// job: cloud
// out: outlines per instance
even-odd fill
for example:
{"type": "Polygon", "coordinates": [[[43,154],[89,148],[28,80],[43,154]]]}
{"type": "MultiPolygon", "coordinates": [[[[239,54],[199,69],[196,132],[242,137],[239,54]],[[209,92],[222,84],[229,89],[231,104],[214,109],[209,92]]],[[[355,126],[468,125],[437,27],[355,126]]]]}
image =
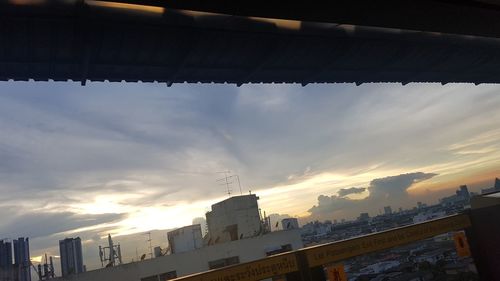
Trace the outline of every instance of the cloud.
{"type": "Polygon", "coordinates": [[[429,179],[437,175],[433,173],[416,172],[381,178],[373,179],[367,188],[369,195],[363,199],[350,199],[344,196],[348,194],[363,192],[366,188],[356,188],[340,189],[337,195],[328,196],[324,195],[318,196],[318,203],[308,210],[312,217],[317,218],[326,218],[330,217],[335,213],[341,212],[341,214],[353,217],[361,212],[374,212],[381,207],[393,204],[403,204],[408,203],[411,199],[407,191],[413,184],[429,179]]]}
{"type": "MultiPolygon", "coordinates": [[[[60,221],[61,226],[54,226],[53,231],[68,231],[100,224],[113,224],[114,228],[81,231],[86,239],[95,240],[102,232],[141,233],[152,228],[166,229],[190,224],[193,217],[202,216],[211,205],[225,196],[225,188],[216,182],[220,172],[229,169],[240,177],[243,192],[249,190],[262,192],[262,208],[270,213],[287,213],[293,216],[302,215],[321,194],[331,191],[335,196],[322,196],[315,213],[326,214],[333,206],[342,206],[352,214],[367,201],[374,206],[391,199],[403,206],[408,198],[406,191],[389,187],[397,179],[368,184],[371,179],[408,171],[434,171],[441,175],[499,166],[500,152],[472,153],[499,146],[498,129],[500,98],[497,85],[456,85],[410,84],[406,86],[373,84],[356,87],[349,85],[244,85],[240,88],[226,85],[176,85],[170,88],[154,83],[90,83],[85,87],[70,83],[0,82],[0,211],[3,215],[11,206],[30,211],[24,226],[16,227],[9,218],[0,217],[0,233],[21,232],[25,236],[33,234],[40,235],[35,241],[53,241],[56,234],[40,226],[30,214],[38,213],[42,222],[60,221]],[[372,201],[363,200],[358,204],[337,189],[351,186],[368,188],[372,201]],[[276,187],[283,187],[282,192],[275,192],[276,187]],[[285,188],[294,183],[292,190],[285,188]]],[[[410,183],[400,180],[397,185],[405,186],[410,183]]],[[[32,243],[33,252],[42,246],[32,243]]],[[[23,214],[15,212],[12,221],[23,214]]],[[[232,191],[240,190],[235,183],[232,191]]]]}
{"type": "Polygon", "coordinates": [[[18,214],[15,208],[2,207],[3,220],[2,227],[2,235],[8,237],[14,238],[24,236],[34,238],[48,236],[57,233],[61,233],[91,226],[96,226],[119,221],[125,218],[127,214],[80,214],[69,212],[55,212],[51,213],[39,212],[31,212],[18,214]]]}
{"type": "Polygon", "coordinates": [[[382,178],[375,179],[371,181],[368,189],[369,193],[368,200],[378,201],[376,200],[397,202],[406,199],[408,196],[407,190],[410,186],[414,184],[431,178],[438,174],[430,173],[417,172],[415,173],[410,173],[393,176],[382,178]]]}
{"type": "Polygon", "coordinates": [[[344,188],[340,189],[337,193],[339,197],[344,197],[351,194],[356,194],[363,193],[366,189],[367,188],[362,188],[353,187],[349,188],[344,188]]]}
{"type": "Polygon", "coordinates": [[[318,201],[317,205],[315,205],[308,210],[312,217],[316,219],[319,217],[329,216],[338,211],[342,211],[351,212],[358,207],[362,200],[353,200],[335,195],[329,196],[323,195],[319,195],[317,199],[318,201]]]}

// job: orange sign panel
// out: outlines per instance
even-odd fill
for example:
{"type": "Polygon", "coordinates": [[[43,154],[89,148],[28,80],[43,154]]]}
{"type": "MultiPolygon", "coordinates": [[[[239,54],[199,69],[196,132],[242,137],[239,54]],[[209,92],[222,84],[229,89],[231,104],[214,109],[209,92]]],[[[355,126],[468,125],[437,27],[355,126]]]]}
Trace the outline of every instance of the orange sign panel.
{"type": "Polygon", "coordinates": [[[347,276],[345,272],[344,265],[342,264],[334,264],[336,265],[331,265],[326,267],[327,275],[329,281],[348,281],[347,276]]]}
{"type": "Polygon", "coordinates": [[[453,237],[458,256],[463,257],[467,257],[471,256],[471,251],[464,232],[460,231],[462,232],[456,232],[453,237]]]}

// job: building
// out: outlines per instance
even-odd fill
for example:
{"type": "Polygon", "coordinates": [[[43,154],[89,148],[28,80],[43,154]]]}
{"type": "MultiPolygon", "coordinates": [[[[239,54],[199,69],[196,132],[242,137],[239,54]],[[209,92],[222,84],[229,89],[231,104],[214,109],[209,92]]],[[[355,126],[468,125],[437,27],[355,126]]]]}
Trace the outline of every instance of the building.
{"type": "Polygon", "coordinates": [[[470,198],[470,194],[466,185],[462,185],[458,188],[460,189],[456,191],[456,194],[457,196],[466,200],[469,200],[470,198]]]}
{"type": "Polygon", "coordinates": [[[301,249],[303,245],[301,231],[298,227],[298,223],[291,219],[290,224],[297,227],[284,231],[266,232],[262,230],[263,226],[261,222],[257,203],[258,197],[254,195],[232,197],[211,206],[213,210],[207,213],[207,225],[209,233],[202,239],[201,225],[197,224],[183,227],[167,233],[168,242],[171,250],[169,254],[163,252],[159,247],[155,249],[155,258],[104,268],[66,277],[61,280],[82,281],[105,281],[109,280],[132,281],[149,281],[168,280],[178,277],[240,263],[252,261],[276,254],[301,249]],[[216,235],[216,242],[204,243],[215,238],[209,235],[216,235]]]}
{"type": "Polygon", "coordinates": [[[419,213],[413,217],[413,223],[419,223],[435,219],[440,218],[446,216],[446,212],[444,211],[436,211],[438,212],[419,213]]]}
{"type": "Polygon", "coordinates": [[[264,228],[262,224],[257,200],[260,199],[254,194],[249,195],[235,196],[227,199],[211,206],[211,211],[206,213],[206,217],[208,232],[207,244],[221,243],[255,236],[261,234],[264,228]]]}
{"type": "Polygon", "coordinates": [[[0,269],[5,270],[7,270],[11,268],[12,264],[12,243],[7,241],[1,240],[0,241],[0,269]]]}
{"type": "Polygon", "coordinates": [[[481,194],[487,194],[489,193],[500,192],[500,180],[499,178],[495,178],[495,182],[493,187],[491,188],[483,189],[481,190],[481,194]]]}
{"type": "Polygon", "coordinates": [[[299,229],[299,225],[298,220],[297,218],[286,218],[281,221],[282,225],[282,229],[285,230],[295,229],[299,229]]]}
{"type": "Polygon", "coordinates": [[[456,189],[456,194],[446,197],[439,199],[440,204],[444,207],[459,206],[464,206],[470,203],[470,194],[466,185],[461,185],[457,191],[456,189]]]}
{"type": "Polygon", "coordinates": [[[389,206],[385,206],[384,209],[384,214],[387,215],[391,215],[392,213],[392,208],[389,206]]]}
{"type": "Polygon", "coordinates": [[[441,249],[436,249],[436,250],[429,252],[419,254],[414,257],[414,262],[417,263],[428,262],[432,264],[436,264],[439,261],[444,259],[445,257],[444,251],[441,249]]]}
{"type": "Polygon", "coordinates": [[[12,246],[11,242],[0,240],[0,280],[14,280],[14,278],[13,273],[14,275],[13,266],[12,246]]]}
{"type": "Polygon", "coordinates": [[[84,272],[83,258],[81,240],[78,236],[77,238],[68,238],[59,241],[60,256],[61,264],[61,271],[63,277],[71,275],[77,275],[84,272]]]}
{"type": "Polygon", "coordinates": [[[14,269],[17,273],[17,279],[15,280],[22,281],[31,281],[31,264],[30,259],[29,242],[29,238],[20,237],[20,238],[13,240],[14,252],[14,269]]]}
{"type": "Polygon", "coordinates": [[[248,262],[266,257],[270,255],[291,250],[296,250],[303,247],[302,240],[300,234],[300,228],[286,231],[276,231],[255,237],[227,242],[204,247],[191,251],[162,256],[157,258],[142,261],[123,264],[112,267],[85,272],[81,274],[62,279],[62,280],[81,281],[107,281],[111,280],[130,281],[150,281],[167,280],[229,265],[248,262]]]}
{"type": "Polygon", "coordinates": [[[369,220],[369,218],[370,218],[368,213],[360,213],[360,217],[359,215],[358,220],[365,221],[369,220]]]}
{"type": "Polygon", "coordinates": [[[167,237],[170,249],[172,254],[185,252],[194,250],[202,247],[203,245],[202,229],[200,224],[193,225],[187,226],[168,232],[167,237]]]}
{"type": "Polygon", "coordinates": [[[367,266],[361,269],[360,268],[360,273],[365,274],[378,274],[384,272],[388,270],[396,267],[400,265],[400,261],[384,261],[382,262],[378,262],[374,264],[370,265],[367,266]]]}

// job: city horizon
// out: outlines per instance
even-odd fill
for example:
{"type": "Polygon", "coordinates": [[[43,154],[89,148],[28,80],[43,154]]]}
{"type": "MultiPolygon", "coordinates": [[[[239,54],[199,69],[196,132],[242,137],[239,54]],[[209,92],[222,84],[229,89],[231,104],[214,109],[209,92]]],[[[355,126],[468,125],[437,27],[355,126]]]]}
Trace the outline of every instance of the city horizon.
{"type": "MultiPolygon", "coordinates": [[[[266,214],[297,217],[301,220],[356,218],[362,211],[377,215],[384,206],[391,205],[394,210],[414,206],[416,202],[437,203],[437,199],[465,184],[474,192],[491,186],[491,180],[500,175],[500,158],[497,148],[500,144],[500,132],[495,121],[499,118],[500,98],[495,93],[498,87],[494,85],[443,85],[429,84],[387,85],[310,85],[303,87],[292,85],[244,85],[240,87],[217,85],[180,85],[170,88],[157,84],[90,83],[85,87],[64,83],[2,82],[0,127],[4,132],[0,141],[0,152],[3,156],[0,204],[4,215],[0,220],[1,237],[30,237],[32,257],[39,259],[45,253],[57,255],[57,241],[69,237],[82,237],[85,260],[98,261],[97,245],[109,233],[119,240],[134,232],[138,251],[147,247],[140,234],[156,229],[166,230],[191,224],[193,218],[202,217],[212,204],[227,197],[227,187],[217,180],[224,177],[224,171],[230,170],[232,195],[246,194],[250,191],[260,196],[259,204],[266,214]]],[[[134,247],[123,247],[126,260],[137,259],[134,247]]],[[[153,235],[153,240],[164,241],[163,237],[153,235]]]]}
{"type": "MultiPolygon", "coordinates": [[[[136,255],[138,248],[141,248],[140,255],[148,255],[147,244],[144,243],[149,240],[144,240],[144,234],[156,233],[153,246],[159,246],[162,248],[168,248],[166,237],[166,233],[192,224],[176,227],[169,229],[150,229],[145,232],[141,232],[128,234],[118,234],[112,237],[121,243],[129,251],[125,251],[124,263],[136,262],[141,260],[136,256],[130,255],[130,249],[133,248],[132,244],[138,245],[143,244],[142,247],[135,247],[136,255]],[[123,238],[125,243],[120,242],[123,238]]],[[[309,224],[315,222],[321,222],[348,223],[353,221],[360,220],[360,217],[344,218],[323,218],[323,220],[316,219],[311,217],[300,217],[273,213],[267,214],[271,222],[271,231],[281,231],[281,220],[287,218],[297,218],[299,221],[299,225],[309,224]]],[[[391,211],[395,214],[402,210],[405,211],[415,209],[418,207],[417,203],[423,203],[426,208],[429,203],[430,206],[439,205],[439,201],[435,202],[415,201],[415,205],[411,206],[395,208],[391,211]]],[[[57,262],[60,256],[51,252],[46,252],[39,256],[32,256],[31,260],[35,264],[43,264],[45,255],[54,257],[57,262]]],[[[110,234],[109,233],[102,236],[97,244],[91,246],[87,245],[90,241],[89,240],[83,241],[84,248],[82,247],[84,253],[88,250],[94,250],[99,243],[104,243],[110,234]]],[[[86,263],[86,258],[83,258],[83,264],[87,270],[96,270],[104,267],[98,265],[98,261],[93,259],[91,263],[86,263]],[[88,264],[92,265],[89,268],[88,264]]],[[[495,177],[490,183],[483,186],[478,186],[475,191],[470,190],[477,195],[481,194],[481,189],[485,189],[493,187],[494,183],[499,178],[495,177]]],[[[387,213],[383,213],[381,208],[378,214],[371,214],[365,210],[359,209],[360,214],[364,213],[368,213],[370,217],[374,217],[387,215],[387,213]]],[[[443,193],[443,197],[454,195],[458,187],[465,186],[469,186],[464,184],[455,188],[452,193],[443,193]]],[[[76,238],[82,238],[78,235],[70,236],[56,242],[60,243],[64,240],[76,238]]],[[[220,200],[224,201],[229,198],[241,196],[239,193],[235,195],[230,195],[220,200]]],[[[61,272],[60,265],[56,262],[56,274],[61,272]]],[[[202,217],[193,217],[192,225],[194,225],[196,220],[202,217]]],[[[199,223],[204,228],[203,223],[207,223],[205,219],[204,221],[199,223]]],[[[393,207],[390,204],[386,207],[393,207]]],[[[447,188],[446,191],[452,191],[447,188]]],[[[58,248],[57,244],[54,248],[58,248]]],[[[218,201],[214,203],[217,203],[222,201],[218,201]]]]}

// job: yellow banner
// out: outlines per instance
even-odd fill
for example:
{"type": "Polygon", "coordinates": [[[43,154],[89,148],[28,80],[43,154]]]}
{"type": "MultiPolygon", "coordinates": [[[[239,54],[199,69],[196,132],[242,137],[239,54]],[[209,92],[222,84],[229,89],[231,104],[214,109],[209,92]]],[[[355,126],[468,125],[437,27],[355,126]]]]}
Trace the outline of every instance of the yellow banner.
{"type": "Polygon", "coordinates": [[[260,280],[286,274],[291,272],[298,271],[297,261],[294,253],[290,253],[271,257],[253,262],[240,264],[219,269],[199,274],[179,278],[180,280],[187,281],[249,281],[260,280]]]}
{"type": "MultiPolygon", "coordinates": [[[[389,230],[357,238],[312,247],[299,250],[301,252],[305,252],[309,267],[313,267],[325,265],[337,262],[349,258],[410,243],[453,231],[462,230],[472,225],[468,215],[456,215],[444,218],[422,223],[389,230]]],[[[193,281],[251,281],[260,280],[286,274],[292,272],[298,271],[298,266],[295,252],[274,256],[251,262],[231,266],[206,272],[178,278],[174,280],[193,281]]],[[[331,275],[335,277],[341,276],[339,270],[338,274],[331,275]]]]}
{"type": "Polygon", "coordinates": [[[356,256],[362,255],[380,250],[387,249],[432,237],[440,234],[463,229],[471,225],[468,215],[457,215],[449,217],[386,231],[357,238],[327,244],[305,249],[310,268],[311,267],[318,266],[339,261],[356,256]]]}

